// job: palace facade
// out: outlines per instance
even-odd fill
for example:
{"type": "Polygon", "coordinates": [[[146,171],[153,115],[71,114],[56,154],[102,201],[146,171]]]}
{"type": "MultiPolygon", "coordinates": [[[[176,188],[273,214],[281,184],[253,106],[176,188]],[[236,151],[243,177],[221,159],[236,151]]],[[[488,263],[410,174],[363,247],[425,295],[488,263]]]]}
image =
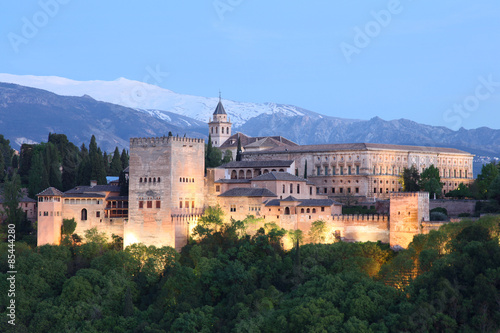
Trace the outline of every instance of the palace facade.
{"type": "Polygon", "coordinates": [[[119,187],[110,185],[80,186],[64,193],[52,187],[38,194],[38,244],[58,244],[61,237],[61,226],[63,218],[75,218],[79,235],[94,226],[110,235],[115,234],[123,237],[125,246],[138,242],[159,246],[167,245],[179,249],[186,244],[193,228],[206,207],[218,205],[222,208],[225,220],[242,220],[251,214],[257,222],[250,228],[254,231],[268,223],[274,223],[287,230],[301,230],[306,236],[314,221],[321,220],[325,222],[329,242],[339,238],[351,241],[383,241],[395,246],[406,247],[414,235],[437,227],[429,219],[429,198],[427,193],[400,193],[399,176],[403,169],[414,165],[420,172],[432,164],[439,169],[446,193],[461,184],[473,181],[472,155],[457,149],[363,143],[316,145],[299,145],[280,136],[253,138],[240,133],[232,134],[231,124],[220,100],[208,125],[213,146],[231,150],[235,156],[239,140],[243,152],[241,161],[234,161],[218,167],[205,170],[204,162],[205,140],[174,137],[130,138],[130,159],[128,171],[129,197],[119,196],[119,187]],[[372,203],[378,200],[390,200],[390,212],[386,215],[342,215],[342,200],[346,197],[355,197],[361,202],[372,203]]]}

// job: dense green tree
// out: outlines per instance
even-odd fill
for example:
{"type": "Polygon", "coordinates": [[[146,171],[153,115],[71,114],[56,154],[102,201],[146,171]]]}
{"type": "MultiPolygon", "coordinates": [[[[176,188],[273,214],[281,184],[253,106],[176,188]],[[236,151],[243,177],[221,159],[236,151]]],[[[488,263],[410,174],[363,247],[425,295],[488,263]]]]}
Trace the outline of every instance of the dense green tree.
{"type": "Polygon", "coordinates": [[[11,148],[9,140],[4,138],[4,136],[0,134],[0,152],[3,156],[4,164],[6,165],[3,167],[7,168],[11,166],[12,155],[14,154],[14,150],[11,148]]]}
{"type": "Polygon", "coordinates": [[[120,157],[122,164],[122,168],[125,169],[129,166],[129,157],[125,149],[123,149],[120,157]]]}
{"type": "Polygon", "coordinates": [[[20,178],[18,174],[14,173],[10,179],[6,178],[3,194],[3,208],[5,216],[5,221],[3,225],[13,224],[15,226],[16,238],[17,240],[21,240],[21,238],[30,234],[33,230],[30,222],[26,219],[26,215],[20,207],[19,203],[22,196],[20,178]]]}
{"type": "Polygon", "coordinates": [[[409,168],[404,168],[399,180],[400,184],[402,185],[404,193],[405,192],[416,192],[420,190],[420,175],[418,171],[414,165],[413,165],[409,168]]]}
{"type": "Polygon", "coordinates": [[[5,164],[5,163],[3,154],[0,154],[0,182],[3,182],[6,174],[5,169],[6,171],[5,164]]]}
{"type": "Polygon", "coordinates": [[[122,164],[122,162],[120,158],[120,153],[118,149],[118,147],[116,147],[113,154],[110,166],[109,176],[119,176],[123,169],[122,164]]]}
{"type": "Polygon", "coordinates": [[[15,153],[12,157],[12,162],[11,164],[12,168],[17,169],[19,168],[19,156],[16,154],[15,153]]]}
{"type": "Polygon", "coordinates": [[[71,219],[63,219],[63,223],[61,227],[61,231],[62,235],[71,236],[74,232],[76,228],[77,224],[76,220],[73,218],[71,219]]]}
{"type": "Polygon", "coordinates": [[[500,175],[498,175],[491,183],[487,193],[488,193],[488,199],[490,199],[494,200],[500,204],[500,175]]]}
{"type": "Polygon", "coordinates": [[[442,192],[442,185],[439,173],[439,169],[432,165],[423,171],[420,176],[420,180],[419,185],[420,189],[429,192],[431,199],[435,196],[440,196],[442,192]]]}
{"type": "Polygon", "coordinates": [[[61,158],[57,149],[55,145],[49,142],[49,143],[43,145],[44,151],[44,163],[48,178],[49,185],[59,189],[60,191],[62,188],[62,177],[60,169],[61,165],[61,158]]]}
{"type": "Polygon", "coordinates": [[[313,243],[322,243],[325,241],[326,235],[326,225],[325,221],[319,220],[315,220],[317,221],[312,222],[310,230],[308,234],[308,235],[310,239],[313,243]]]}
{"type": "Polygon", "coordinates": [[[35,152],[33,156],[30,170],[29,175],[29,187],[28,185],[29,197],[33,198],[39,193],[50,186],[48,176],[45,167],[42,154],[41,152],[35,152]]]}
{"type": "Polygon", "coordinates": [[[92,168],[88,150],[87,149],[84,144],[82,144],[79,152],[78,159],[80,162],[77,169],[76,180],[77,185],[88,185],[90,184],[92,168]]]}
{"type": "Polygon", "coordinates": [[[28,184],[29,173],[31,168],[32,158],[34,150],[34,145],[30,144],[22,144],[20,150],[20,154],[19,167],[18,174],[20,175],[22,184],[28,184]]]}
{"type": "Polygon", "coordinates": [[[477,199],[488,199],[488,191],[492,183],[499,174],[498,166],[494,163],[490,163],[482,166],[480,174],[479,173],[475,182],[477,185],[477,199]]]}
{"type": "Polygon", "coordinates": [[[457,189],[450,191],[445,195],[446,197],[459,198],[461,199],[466,198],[471,198],[473,195],[471,190],[469,186],[464,184],[465,183],[460,183],[457,189]]]}

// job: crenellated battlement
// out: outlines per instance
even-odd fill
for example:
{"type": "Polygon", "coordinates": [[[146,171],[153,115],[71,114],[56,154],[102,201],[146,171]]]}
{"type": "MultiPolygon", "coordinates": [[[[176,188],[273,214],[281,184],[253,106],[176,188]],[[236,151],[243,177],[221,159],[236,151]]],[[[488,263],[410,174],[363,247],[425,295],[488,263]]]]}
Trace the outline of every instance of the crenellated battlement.
{"type": "Polygon", "coordinates": [[[396,193],[391,193],[390,196],[392,198],[414,197],[429,198],[429,193],[427,192],[394,192],[396,193]]]}
{"type": "Polygon", "coordinates": [[[169,145],[175,142],[186,143],[205,143],[205,139],[193,138],[182,137],[170,136],[164,136],[160,137],[156,137],[134,138],[130,138],[130,148],[137,147],[150,147],[163,146],[169,145]]]}
{"type": "Polygon", "coordinates": [[[389,216],[385,215],[375,214],[346,214],[342,215],[333,215],[332,217],[333,221],[359,221],[368,222],[370,221],[385,222],[389,221],[389,216]]]}

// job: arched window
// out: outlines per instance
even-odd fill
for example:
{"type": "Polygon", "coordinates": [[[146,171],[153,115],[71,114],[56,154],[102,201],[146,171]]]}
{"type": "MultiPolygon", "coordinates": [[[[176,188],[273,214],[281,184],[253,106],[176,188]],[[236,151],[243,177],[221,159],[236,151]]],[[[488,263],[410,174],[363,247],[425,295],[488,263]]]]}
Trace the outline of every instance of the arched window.
{"type": "Polygon", "coordinates": [[[285,184],[283,184],[282,187],[282,192],[285,193],[285,184]]]}
{"type": "Polygon", "coordinates": [[[142,179],[143,181],[142,177],[140,177],[140,181],[138,182],[142,183],[142,179]]]}
{"type": "Polygon", "coordinates": [[[290,208],[289,207],[285,207],[284,214],[286,215],[290,215],[290,208]]]}
{"type": "Polygon", "coordinates": [[[151,177],[149,177],[149,181],[151,184],[151,177]]]}
{"type": "Polygon", "coordinates": [[[297,194],[300,194],[300,184],[297,184],[297,194]]]}
{"type": "Polygon", "coordinates": [[[294,193],[293,192],[293,184],[290,184],[290,194],[294,193]]]}
{"type": "Polygon", "coordinates": [[[231,179],[237,179],[237,174],[236,170],[232,170],[231,175],[231,179]]]}
{"type": "Polygon", "coordinates": [[[316,209],[314,207],[312,210],[312,213],[316,213],[316,209]]]}
{"type": "Polygon", "coordinates": [[[244,171],[242,170],[240,170],[238,174],[238,179],[243,179],[245,178],[244,171]]]}
{"type": "Polygon", "coordinates": [[[226,133],[229,134],[230,134],[229,127],[227,127],[227,129],[226,133]]]}
{"type": "Polygon", "coordinates": [[[216,129],[216,134],[218,134],[218,127],[214,128],[216,129]]]}
{"type": "Polygon", "coordinates": [[[182,177],[180,177],[179,181],[182,182],[182,177]]]}
{"type": "Polygon", "coordinates": [[[153,183],[156,183],[156,178],[154,176],[153,180],[153,183]]]}
{"type": "Polygon", "coordinates": [[[252,174],[251,170],[247,170],[246,173],[246,179],[251,179],[252,178],[252,174]]]}
{"type": "Polygon", "coordinates": [[[161,180],[160,176],[159,178],[158,176],[158,182],[162,181],[161,180]]]}
{"type": "Polygon", "coordinates": [[[304,213],[304,209],[302,207],[301,211],[302,215],[304,213]]]}
{"type": "Polygon", "coordinates": [[[211,131],[212,135],[214,132],[214,128],[212,126],[211,131]]]}
{"type": "Polygon", "coordinates": [[[309,213],[310,213],[310,208],[307,208],[306,212],[309,213]]]}
{"type": "Polygon", "coordinates": [[[84,221],[82,220],[87,220],[87,211],[85,208],[81,210],[81,220],[84,221]]]}
{"type": "Polygon", "coordinates": [[[221,133],[224,134],[224,127],[221,128],[221,133]]]}
{"type": "Polygon", "coordinates": [[[263,173],[265,174],[269,173],[269,170],[268,169],[264,169],[263,173]]]}

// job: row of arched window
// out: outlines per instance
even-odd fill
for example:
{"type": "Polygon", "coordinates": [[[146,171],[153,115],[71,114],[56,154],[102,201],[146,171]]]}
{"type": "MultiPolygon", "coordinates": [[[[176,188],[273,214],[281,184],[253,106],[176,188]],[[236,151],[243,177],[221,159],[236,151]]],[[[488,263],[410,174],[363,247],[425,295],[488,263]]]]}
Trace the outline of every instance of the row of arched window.
{"type": "Polygon", "coordinates": [[[195,181],[195,179],[193,178],[180,177],[179,181],[182,182],[194,183],[195,181]]]}
{"type": "MultiPolygon", "coordinates": [[[[214,127],[212,127],[211,130],[211,134],[214,134],[214,128],[215,128],[215,134],[218,134],[218,127],[214,127]]],[[[226,134],[229,134],[230,132],[229,127],[226,127],[226,134]]],[[[224,127],[221,127],[221,134],[224,134],[224,127]]]]}
{"type": "MultiPolygon", "coordinates": [[[[302,214],[306,213],[308,214],[312,212],[313,214],[316,213],[316,208],[312,208],[312,210],[309,208],[306,209],[302,208],[301,207],[300,213],[302,214]]],[[[285,207],[284,214],[286,215],[290,215],[290,209],[289,207],[285,207]]],[[[325,208],[321,209],[324,210],[324,209],[325,208]]]]}
{"type": "Polygon", "coordinates": [[[161,182],[161,178],[159,177],[155,178],[157,177],[140,177],[139,182],[142,183],[152,183],[161,182]]]}

